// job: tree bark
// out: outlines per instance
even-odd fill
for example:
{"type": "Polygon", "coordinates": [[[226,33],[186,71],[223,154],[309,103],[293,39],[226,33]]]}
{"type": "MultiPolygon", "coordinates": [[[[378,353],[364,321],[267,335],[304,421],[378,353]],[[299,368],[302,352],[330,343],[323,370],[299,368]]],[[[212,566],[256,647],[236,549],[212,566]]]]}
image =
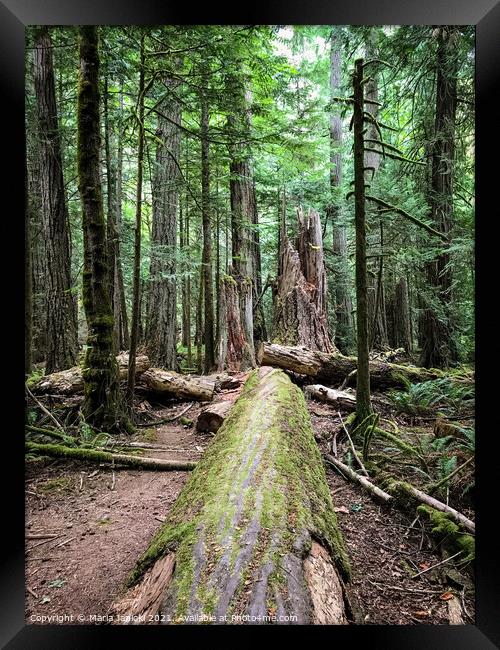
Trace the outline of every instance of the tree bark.
{"type": "Polygon", "coordinates": [[[240,310],[239,291],[241,287],[234,278],[231,266],[228,275],[224,275],[221,279],[219,288],[220,302],[219,336],[218,343],[218,372],[225,370],[243,371],[256,365],[253,347],[249,345],[243,325],[240,319],[240,310]]]}
{"type": "MultiPolygon", "coordinates": [[[[177,125],[181,124],[181,107],[175,96],[167,95],[161,106],[156,135],[162,141],[157,143],[156,156],[156,165],[153,183],[153,197],[151,251],[147,329],[147,345],[148,353],[154,365],[176,370],[178,366],[177,359],[177,335],[176,270],[177,211],[179,201],[180,129],[177,125]]],[[[167,79],[164,85],[173,91],[178,84],[171,79],[167,79]]]]}
{"type": "Polygon", "coordinates": [[[275,297],[274,332],[273,339],[277,342],[288,345],[301,345],[328,352],[335,352],[336,348],[331,341],[328,332],[326,312],[326,286],[320,218],[316,211],[310,210],[306,217],[300,208],[297,212],[299,227],[298,250],[295,249],[287,237],[282,224],[280,235],[280,257],[277,293],[275,297]]]}
{"type": "MultiPolygon", "coordinates": [[[[457,92],[458,46],[458,28],[454,26],[437,27],[437,72],[436,105],[434,136],[431,159],[431,183],[429,197],[432,221],[435,229],[444,234],[450,234],[453,218],[453,188],[455,137],[455,124],[457,92]]],[[[437,307],[427,303],[424,310],[422,322],[423,326],[422,336],[423,344],[419,364],[426,367],[446,367],[457,358],[457,352],[452,335],[453,330],[450,318],[450,311],[452,296],[452,278],[449,254],[442,253],[434,260],[426,264],[426,273],[427,281],[438,303],[437,307]]]]}
{"type": "Polygon", "coordinates": [[[24,231],[25,272],[24,281],[24,296],[25,328],[24,332],[25,346],[25,376],[27,377],[31,374],[32,368],[32,347],[33,325],[33,290],[32,267],[31,232],[30,205],[28,189],[28,168],[26,162],[25,167],[25,208],[24,231]]]}
{"type": "Polygon", "coordinates": [[[411,336],[411,325],[409,313],[409,304],[407,284],[405,278],[401,277],[395,288],[395,294],[393,311],[394,343],[395,348],[402,348],[408,353],[412,351],[411,336]]]}
{"type": "Polygon", "coordinates": [[[83,300],[88,328],[88,338],[83,373],[85,385],[85,396],[82,411],[87,422],[96,427],[107,431],[115,429],[126,422],[120,416],[118,406],[118,374],[116,361],[113,351],[113,334],[114,322],[108,283],[109,276],[106,261],[106,235],[101,185],[99,173],[100,136],[99,119],[99,61],[97,28],[92,26],[80,27],[80,67],[78,93],[78,139],[77,150],[79,191],[82,203],[82,215],[84,238],[83,300]]]}
{"type": "MultiPolygon", "coordinates": [[[[329,354],[301,347],[286,347],[281,345],[265,343],[259,347],[257,358],[259,365],[273,366],[311,377],[327,384],[342,384],[348,375],[357,369],[357,358],[335,354],[329,354]]],[[[415,383],[443,377],[443,373],[438,370],[432,370],[377,361],[369,361],[369,368],[371,384],[374,388],[383,389],[400,387],[404,388],[408,381],[415,383]]]]}
{"type": "Polygon", "coordinates": [[[48,373],[73,365],[77,357],[77,322],[75,305],[71,291],[71,259],[68,216],[64,185],[60,137],[58,123],[52,51],[52,44],[48,29],[43,27],[38,30],[35,48],[34,77],[37,106],[40,167],[41,207],[44,242],[46,281],[45,308],[46,318],[46,369],[48,373]]]}
{"type": "Polygon", "coordinates": [[[112,138],[108,102],[108,77],[106,72],[103,94],[104,122],[105,155],[106,167],[107,195],[107,261],[109,272],[109,287],[111,303],[115,321],[115,325],[113,333],[113,346],[115,354],[118,352],[120,341],[116,326],[116,318],[117,310],[115,304],[115,297],[117,297],[117,292],[115,288],[116,274],[116,243],[117,236],[116,223],[117,219],[116,170],[115,162],[112,152],[112,138]]]}
{"type": "Polygon", "coordinates": [[[343,580],[349,577],[349,565],[333,507],[319,451],[315,443],[303,396],[281,371],[262,368],[252,373],[242,394],[190,477],[164,523],[141,558],[127,581],[128,591],[112,606],[112,612],[163,618],[164,622],[267,623],[276,615],[278,622],[304,624],[347,624],[343,580]]]}

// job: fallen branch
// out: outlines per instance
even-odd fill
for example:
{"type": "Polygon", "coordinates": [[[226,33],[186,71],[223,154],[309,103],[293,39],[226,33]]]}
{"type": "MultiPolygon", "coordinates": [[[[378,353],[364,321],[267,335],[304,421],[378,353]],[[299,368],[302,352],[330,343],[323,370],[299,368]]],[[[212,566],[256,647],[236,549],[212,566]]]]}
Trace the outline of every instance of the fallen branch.
{"type": "Polygon", "coordinates": [[[325,454],[326,461],[341,471],[341,473],[352,481],[358,483],[374,497],[379,500],[385,503],[391,503],[393,500],[393,496],[385,492],[372,483],[365,477],[359,474],[343,463],[329,454],[325,454]]]}
{"type": "Polygon", "coordinates": [[[170,460],[153,458],[145,458],[122,454],[114,454],[110,452],[87,449],[66,447],[61,445],[45,444],[26,442],[26,451],[31,453],[58,458],[66,458],[78,460],[85,462],[118,464],[126,467],[130,467],[147,470],[172,471],[186,471],[194,469],[197,463],[189,461],[170,460]]]}
{"type": "Polygon", "coordinates": [[[339,417],[343,428],[348,438],[353,454],[353,455],[361,469],[362,473],[367,477],[370,475],[368,473],[357,453],[350,435],[344,423],[340,412],[337,413],[339,417]]]}
{"type": "Polygon", "coordinates": [[[63,427],[51,412],[36,398],[26,385],[25,389],[30,398],[33,400],[42,411],[44,413],[53,421],[56,426],[60,431],[64,431],[63,427]]]}

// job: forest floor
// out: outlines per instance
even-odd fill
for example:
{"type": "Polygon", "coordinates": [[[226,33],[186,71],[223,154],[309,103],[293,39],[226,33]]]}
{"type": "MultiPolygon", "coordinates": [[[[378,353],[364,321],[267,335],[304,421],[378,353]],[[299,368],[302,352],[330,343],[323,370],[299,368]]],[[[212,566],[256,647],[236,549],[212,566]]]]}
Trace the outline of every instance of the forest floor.
{"type": "MultiPolygon", "coordinates": [[[[189,477],[189,472],[156,472],[133,470],[119,470],[71,461],[45,460],[26,463],[26,619],[28,623],[98,623],[103,620],[132,568],[165,517],[189,477]]],[[[359,624],[448,624],[456,611],[460,611],[464,623],[474,623],[473,583],[466,573],[453,571],[449,562],[418,577],[411,576],[441,562],[444,558],[425,532],[421,522],[394,509],[378,505],[358,486],[348,482],[327,465],[327,477],[342,533],[351,559],[352,577],[348,592],[355,622],[359,624]]],[[[139,433],[133,440],[146,441],[162,449],[147,449],[144,456],[197,461],[212,438],[211,434],[201,434],[177,420],[139,433]]],[[[315,436],[323,450],[331,452],[329,437],[341,424],[336,410],[325,404],[308,402],[315,436]]],[[[183,402],[156,406],[150,412],[159,419],[175,417],[186,408],[183,402]]],[[[194,422],[203,405],[195,403],[185,415],[194,422]]],[[[238,392],[226,390],[218,399],[233,399],[238,392]]],[[[339,459],[347,449],[343,442],[337,449],[339,459]]]]}

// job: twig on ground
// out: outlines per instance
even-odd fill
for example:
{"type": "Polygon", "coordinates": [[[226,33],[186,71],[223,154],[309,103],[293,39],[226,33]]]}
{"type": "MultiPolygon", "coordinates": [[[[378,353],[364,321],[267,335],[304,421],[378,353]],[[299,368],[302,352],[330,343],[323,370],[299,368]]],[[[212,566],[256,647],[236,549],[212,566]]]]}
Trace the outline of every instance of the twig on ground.
{"type": "Polygon", "coordinates": [[[26,391],[29,396],[48,417],[53,421],[56,426],[60,431],[64,432],[64,428],[55,417],[33,394],[26,385],[26,391]]]}
{"type": "Polygon", "coordinates": [[[194,406],[194,401],[179,413],[173,417],[159,420],[153,420],[148,423],[140,423],[135,426],[139,427],[144,427],[157,426],[163,424],[172,422],[184,415],[189,410],[194,406]]]}
{"type": "Polygon", "coordinates": [[[338,413],[343,429],[347,436],[355,459],[360,467],[363,474],[368,477],[369,475],[367,471],[357,453],[352,440],[342,418],[340,411],[338,413]]]}
{"type": "Polygon", "coordinates": [[[418,573],[413,575],[412,578],[415,578],[420,576],[448,562],[459,555],[464,551],[461,550],[459,551],[453,555],[441,561],[434,565],[423,570],[418,573]]]}

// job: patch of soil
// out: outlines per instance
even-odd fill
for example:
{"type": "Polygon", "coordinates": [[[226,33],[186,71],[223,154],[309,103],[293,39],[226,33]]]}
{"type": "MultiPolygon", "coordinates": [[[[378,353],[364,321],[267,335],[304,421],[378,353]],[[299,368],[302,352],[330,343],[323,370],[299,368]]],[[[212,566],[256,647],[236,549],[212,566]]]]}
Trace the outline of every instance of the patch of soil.
{"type": "MultiPolygon", "coordinates": [[[[100,622],[98,617],[104,617],[141,553],[145,550],[188,478],[188,472],[158,472],[119,470],[71,461],[52,461],[27,463],[26,474],[26,619],[28,623],[52,623],[71,624],[100,622]],[[38,536],[52,534],[58,537],[42,539],[38,536]]],[[[176,421],[157,427],[156,440],[147,442],[166,449],[147,449],[145,456],[198,461],[211,436],[196,434],[193,427],[187,429],[176,421]]],[[[172,417],[185,408],[183,404],[154,412],[158,418],[172,417]]],[[[202,406],[197,404],[185,416],[194,419],[202,406]]]]}

